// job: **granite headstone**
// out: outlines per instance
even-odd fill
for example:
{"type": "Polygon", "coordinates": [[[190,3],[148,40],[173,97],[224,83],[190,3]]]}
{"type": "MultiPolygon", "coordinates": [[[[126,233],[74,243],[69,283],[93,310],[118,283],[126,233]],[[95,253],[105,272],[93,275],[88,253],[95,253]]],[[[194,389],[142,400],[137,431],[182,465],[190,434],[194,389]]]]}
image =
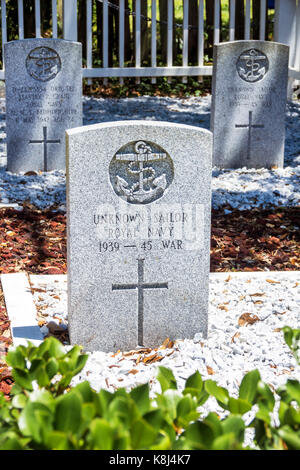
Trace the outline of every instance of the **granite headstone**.
{"type": "Polygon", "coordinates": [[[213,165],[222,168],[268,168],[283,167],[285,132],[285,113],[287,94],[289,47],[283,44],[264,41],[237,41],[219,44],[214,46],[212,97],[211,128],[213,135],[213,165]]]}
{"type": "Polygon", "coordinates": [[[80,43],[58,39],[51,39],[42,38],[18,40],[5,44],[6,118],[7,144],[7,170],[14,172],[25,172],[33,170],[49,171],[56,169],[65,169],[65,129],[82,126],[82,47],[80,43]]]}
{"type": "Polygon", "coordinates": [[[198,332],[207,333],[211,192],[211,167],[212,137],[210,131],[194,127],[164,122],[127,121],[98,124],[67,130],[68,295],[69,301],[68,309],[69,327],[71,343],[82,344],[86,350],[110,351],[119,349],[126,350],[141,346],[158,346],[167,338],[191,338],[198,332]]]}

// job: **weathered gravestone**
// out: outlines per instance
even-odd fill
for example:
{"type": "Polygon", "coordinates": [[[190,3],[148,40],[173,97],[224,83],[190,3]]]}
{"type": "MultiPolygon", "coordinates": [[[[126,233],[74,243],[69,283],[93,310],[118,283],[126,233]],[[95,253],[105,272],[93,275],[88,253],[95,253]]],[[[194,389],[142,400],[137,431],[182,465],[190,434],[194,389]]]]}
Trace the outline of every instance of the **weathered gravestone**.
{"type": "Polygon", "coordinates": [[[222,168],[263,168],[282,167],[284,155],[285,125],[285,113],[287,90],[289,47],[278,43],[262,41],[236,41],[214,45],[214,67],[212,93],[211,129],[213,133],[213,165],[222,168]]]}
{"type": "Polygon", "coordinates": [[[80,43],[57,39],[45,39],[29,39],[14,41],[5,44],[6,113],[7,147],[7,170],[14,172],[24,172],[32,170],[38,170],[47,171],[57,169],[65,169],[65,129],[82,126],[82,79],[81,75],[82,59],[82,47],[80,43]]]}
{"type": "Polygon", "coordinates": [[[127,121],[98,124],[67,131],[67,196],[68,218],[68,263],[69,327],[71,342],[83,345],[86,349],[107,351],[134,348],[139,345],[150,346],[159,345],[167,338],[191,338],[198,331],[206,335],[207,327],[211,188],[211,132],[194,127],[163,122],[127,121]]]}

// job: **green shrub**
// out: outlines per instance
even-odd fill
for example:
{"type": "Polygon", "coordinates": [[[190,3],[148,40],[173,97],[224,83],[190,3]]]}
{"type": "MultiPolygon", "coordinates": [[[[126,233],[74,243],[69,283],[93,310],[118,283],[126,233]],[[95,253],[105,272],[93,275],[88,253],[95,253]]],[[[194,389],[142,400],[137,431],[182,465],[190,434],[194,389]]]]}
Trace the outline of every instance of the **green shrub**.
{"type": "MultiPolygon", "coordinates": [[[[82,354],[79,347],[75,346],[67,352],[59,341],[50,336],[38,348],[29,343],[27,347],[21,345],[7,354],[7,362],[12,368],[12,374],[15,382],[11,394],[11,400],[5,400],[4,395],[0,394],[0,450],[34,449],[43,450],[49,449],[70,450],[82,449],[93,450],[131,450],[148,449],[152,450],[185,449],[237,450],[246,448],[243,444],[247,427],[242,417],[256,405],[257,409],[254,419],[248,426],[254,429],[254,443],[257,449],[300,449],[300,383],[295,380],[289,380],[275,392],[280,398],[278,415],[280,424],[274,425],[271,417],[275,404],[275,395],[268,385],[264,384],[257,369],[245,375],[240,385],[238,398],[231,397],[227,390],[212,380],[203,381],[198,371],[188,378],[183,391],[179,392],[172,371],[163,367],[159,368],[158,378],[162,391],[153,399],[149,397],[149,384],[137,386],[129,392],[122,388],[112,393],[102,390],[97,394],[86,381],[70,388],[71,379],[81,371],[87,361],[87,355],[82,354]],[[203,419],[198,410],[210,397],[214,397],[228,415],[221,420],[216,413],[210,413],[203,419]]],[[[299,363],[300,330],[284,327],[285,340],[299,363]]]]}

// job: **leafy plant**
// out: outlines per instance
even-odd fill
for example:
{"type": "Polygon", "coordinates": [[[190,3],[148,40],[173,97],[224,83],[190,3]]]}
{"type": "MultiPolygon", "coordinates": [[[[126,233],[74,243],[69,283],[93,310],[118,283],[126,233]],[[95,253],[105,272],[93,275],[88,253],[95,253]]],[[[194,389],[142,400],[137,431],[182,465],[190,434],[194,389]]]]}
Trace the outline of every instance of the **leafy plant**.
{"type": "MultiPolygon", "coordinates": [[[[244,442],[247,427],[242,416],[256,406],[256,414],[249,426],[254,429],[254,443],[258,449],[300,449],[300,384],[295,380],[290,380],[275,392],[280,399],[277,426],[271,420],[275,405],[275,396],[270,387],[262,382],[259,372],[255,370],[245,375],[240,385],[238,397],[231,397],[227,390],[212,380],[204,381],[198,371],[189,377],[182,392],[178,391],[176,380],[171,370],[164,367],[159,368],[158,379],[162,391],[151,398],[148,384],[137,386],[128,392],[121,388],[112,393],[105,390],[94,391],[87,381],[70,388],[71,379],[81,371],[88,357],[76,346],[66,352],[65,347],[55,338],[49,337],[38,348],[30,344],[9,351],[7,358],[15,383],[12,389],[10,402],[0,395],[0,449],[7,449],[111,450],[148,449],[152,450],[185,449],[236,450],[245,449],[244,442]],[[228,414],[221,420],[216,413],[210,413],[205,417],[201,416],[200,408],[212,396],[228,414]]],[[[284,338],[299,362],[299,331],[284,327],[284,338]]]]}

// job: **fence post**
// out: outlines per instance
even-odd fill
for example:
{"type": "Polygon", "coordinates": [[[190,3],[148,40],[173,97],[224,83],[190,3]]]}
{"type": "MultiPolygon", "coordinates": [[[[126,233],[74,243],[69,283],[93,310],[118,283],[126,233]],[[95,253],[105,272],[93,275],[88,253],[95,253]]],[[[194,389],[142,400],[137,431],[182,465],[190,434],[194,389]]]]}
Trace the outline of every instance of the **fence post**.
{"type": "MultiPolygon", "coordinates": [[[[274,41],[289,45],[290,49],[289,66],[293,68],[296,58],[297,41],[296,32],[296,24],[297,0],[275,0],[275,14],[274,37],[274,41]]],[[[295,81],[293,78],[289,77],[288,84],[288,98],[291,98],[293,92],[293,88],[295,81]]]]}
{"type": "Polygon", "coordinates": [[[75,41],[77,41],[77,0],[63,0],[63,35],[64,39],[75,41]]]}

